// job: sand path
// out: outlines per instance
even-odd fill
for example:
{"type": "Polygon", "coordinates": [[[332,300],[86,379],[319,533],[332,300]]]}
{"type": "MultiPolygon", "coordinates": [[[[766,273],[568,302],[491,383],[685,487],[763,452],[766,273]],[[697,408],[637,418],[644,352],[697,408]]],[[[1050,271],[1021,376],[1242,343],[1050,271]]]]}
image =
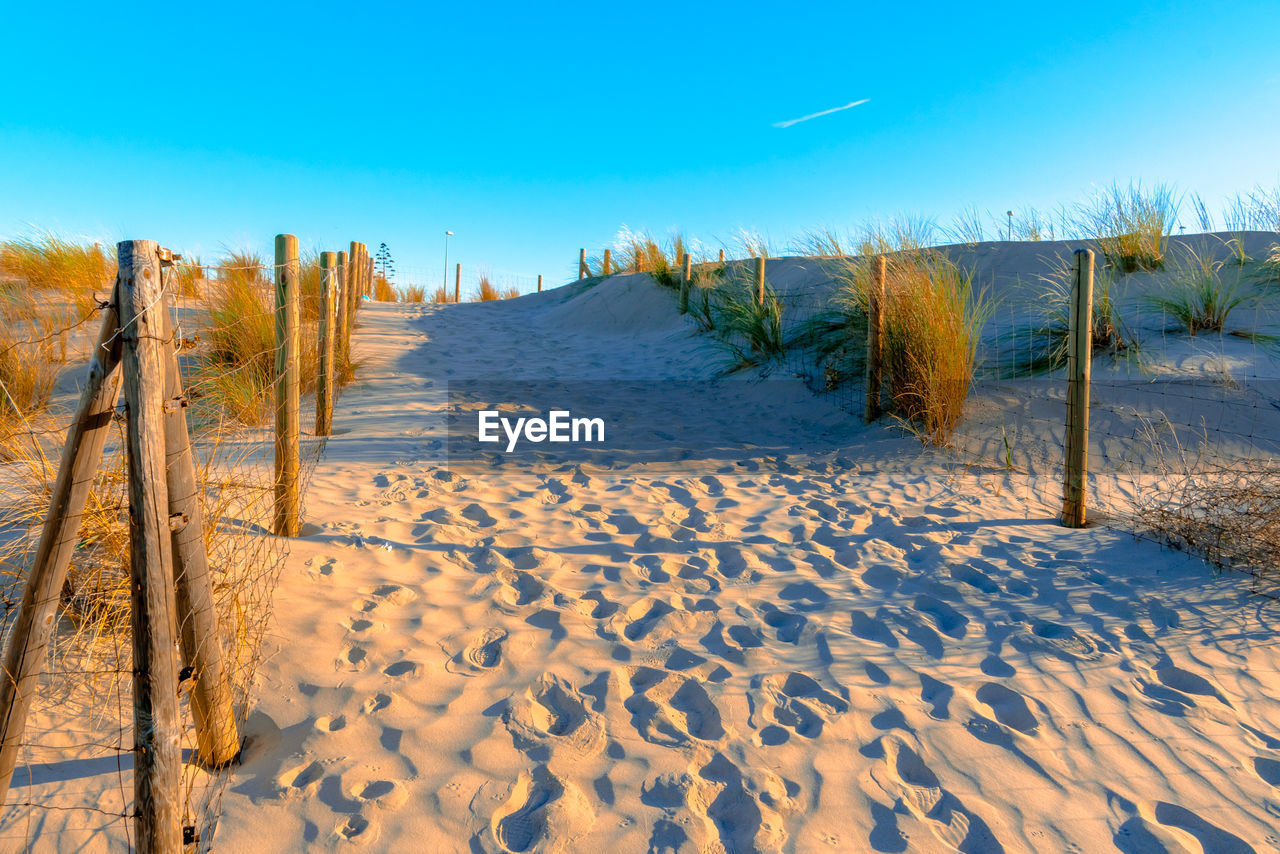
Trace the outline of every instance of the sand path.
{"type": "Polygon", "coordinates": [[[307,495],[308,528],[295,544],[274,603],[276,617],[245,759],[227,792],[215,846],[223,851],[296,851],[357,846],[386,851],[1280,851],[1280,685],[1273,648],[1275,603],[1250,597],[1239,577],[1214,577],[1201,563],[1109,530],[1066,531],[1022,491],[942,472],[878,429],[865,433],[799,387],[735,380],[710,396],[691,385],[682,430],[717,431],[728,417],[772,411],[774,430],[792,430],[794,454],[695,461],[685,472],[451,472],[441,465],[446,382],[503,367],[512,377],[683,381],[704,374],[708,352],[647,283],[625,279],[567,301],[560,291],[502,304],[439,307],[371,306],[356,339],[363,379],[342,397],[336,428],[307,495]]]}

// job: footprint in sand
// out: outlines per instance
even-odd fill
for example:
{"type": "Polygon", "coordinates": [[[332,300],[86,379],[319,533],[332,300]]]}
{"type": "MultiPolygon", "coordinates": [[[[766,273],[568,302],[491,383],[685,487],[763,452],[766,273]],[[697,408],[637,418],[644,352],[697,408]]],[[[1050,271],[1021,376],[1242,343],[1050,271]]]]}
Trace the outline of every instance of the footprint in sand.
{"type": "Polygon", "coordinates": [[[345,648],[343,653],[336,662],[335,669],[356,672],[362,671],[368,667],[367,652],[361,644],[351,644],[345,648]]]}
{"type": "Polygon", "coordinates": [[[362,712],[368,715],[386,708],[392,704],[392,696],[384,693],[379,693],[374,696],[369,698],[362,704],[362,712]]]}
{"type": "MultiPolygon", "coordinates": [[[[446,662],[446,669],[450,672],[465,675],[474,675],[496,667],[501,663],[504,642],[509,634],[504,629],[493,627],[487,627],[472,632],[463,639],[461,649],[446,662]]],[[[450,648],[447,641],[441,644],[447,653],[450,648]]]]}
{"type": "Polygon", "coordinates": [[[747,779],[740,768],[722,753],[716,752],[707,759],[696,759],[691,767],[685,800],[689,811],[701,819],[707,832],[700,849],[706,851],[780,851],[786,843],[784,815],[794,809],[787,783],[775,774],[765,771],[766,778],[760,784],[747,779]]]}
{"type": "Polygon", "coordinates": [[[985,683],[979,687],[975,693],[976,699],[990,709],[997,721],[1006,726],[1028,735],[1034,735],[1039,725],[1039,721],[1031,710],[1024,696],[999,683],[985,683]]]}
{"type": "Polygon", "coordinates": [[[342,729],[346,726],[346,719],[344,715],[338,715],[336,716],[322,716],[315,721],[315,727],[318,731],[325,732],[335,732],[342,729]]]}
{"type": "Polygon", "coordinates": [[[768,716],[778,725],[807,738],[815,738],[820,735],[824,726],[848,710],[849,706],[847,699],[823,687],[814,679],[802,673],[793,672],[785,674],[765,677],[761,682],[762,706],[768,716]]]}
{"type": "Polygon", "coordinates": [[[605,730],[600,716],[588,708],[585,699],[576,685],[546,673],[515,702],[503,719],[519,749],[526,749],[525,745],[553,743],[567,745],[577,754],[594,754],[603,750],[605,730]]]}
{"type": "Polygon", "coordinates": [[[725,735],[720,710],[701,684],[678,674],[641,666],[624,668],[616,672],[624,708],[632,714],[632,725],[644,740],[663,746],[687,745],[691,740],[714,741],[725,735]]]}
{"type": "Polygon", "coordinates": [[[959,849],[969,835],[970,822],[968,813],[955,805],[959,803],[941,786],[937,777],[918,754],[903,742],[895,737],[883,737],[881,741],[884,753],[887,780],[878,782],[887,794],[900,800],[911,814],[926,824],[939,840],[955,849],[959,849]]]}
{"type": "Polygon", "coordinates": [[[300,764],[289,769],[278,776],[276,782],[280,788],[279,795],[285,795],[307,789],[320,781],[324,775],[323,767],[317,760],[300,764]]]}
{"type": "Polygon", "coordinates": [[[499,595],[506,604],[513,606],[523,606],[531,603],[540,597],[545,589],[545,585],[540,581],[528,573],[512,569],[498,571],[496,575],[501,585],[499,595]]]}
{"type": "Polygon", "coordinates": [[[371,841],[375,835],[372,823],[361,815],[353,814],[340,821],[336,827],[334,833],[336,837],[353,843],[366,844],[371,841]]]}
{"type": "Polygon", "coordinates": [[[341,567],[341,563],[336,558],[326,558],[322,560],[319,558],[310,558],[306,563],[307,573],[313,580],[330,580],[341,567]],[[320,561],[317,566],[317,561],[320,561]]]}
{"type": "Polygon", "coordinates": [[[360,803],[370,804],[384,810],[393,811],[400,808],[408,799],[409,794],[405,786],[397,782],[386,780],[360,780],[345,787],[349,798],[360,803]]]}
{"type": "Polygon", "coordinates": [[[506,803],[495,812],[491,819],[491,831],[498,844],[507,852],[523,852],[530,849],[545,836],[547,829],[546,808],[564,792],[563,784],[543,766],[538,766],[531,772],[521,772],[506,803]]]}

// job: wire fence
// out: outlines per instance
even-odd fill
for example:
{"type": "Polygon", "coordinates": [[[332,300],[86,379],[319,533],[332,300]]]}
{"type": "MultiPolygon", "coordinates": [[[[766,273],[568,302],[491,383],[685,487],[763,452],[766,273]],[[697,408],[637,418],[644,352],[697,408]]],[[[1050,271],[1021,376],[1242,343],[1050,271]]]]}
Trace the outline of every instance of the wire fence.
{"type": "MultiPolygon", "coordinates": [[[[117,407],[75,538],[51,639],[41,662],[36,693],[21,739],[9,793],[0,814],[0,850],[133,850],[135,744],[129,550],[130,503],[124,413],[117,407]]],[[[171,335],[183,391],[216,620],[236,730],[243,733],[277,579],[289,548],[289,538],[272,535],[276,482],[271,419],[276,407],[273,278],[277,266],[253,261],[206,267],[195,263],[163,268],[163,307],[173,318],[171,335]]],[[[33,294],[18,281],[0,288],[7,307],[26,307],[0,348],[0,379],[6,402],[0,408],[0,596],[5,644],[9,645],[53,488],[69,409],[64,379],[80,380],[102,351],[89,333],[109,309],[107,301],[87,301],[57,293],[33,294]],[[55,378],[44,398],[14,391],[52,364],[55,378]]],[[[230,770],[209,765],[206,733],[194,724],[210,714],[189,660],[179,680],[182,764],[178,805],[186,850],[206,851],[211,844],[230,770]]],[[[304,265],[302,280],[302,377],[315,377],[318,280],[304,265]]],[[[315,415],[313,397],[304,395],[301,416],[300,473],[303,493],[325,441],[309,431],[315,415]]],[[[191,639],[191,626],[182,623],[178,632],[191,639]]]]}
{"type": "MultiPolygon", "coordinates": [[[[1216,564],[1256,575],[1280,568],[1280,273],[1263,260],[1275,255],[1280,236],[1271,231],[1171,238],[1160,269],[1125,274],[1099,259],[1095,292],[1087,489],[1090,518],[1203,554],[1216,564]],[[1198,327],[1188,313],[1219,314],[1220,327],[1198,327]]],[[[974,320],[972,379],[949,372],[945,358],[934,367],[947,377],[934,392],[945,398],[959,389],[964,415],[944,436],[937,459],[958,476],[971,476],[993,488],[1017,490],[1030,507],[1060,506],[1063,489],[1067,409],[1066,346],[1072,252],[1096,246],[1086,241],[945,246],[940,251],[968,281],[963,314],[974,320]]],[[[770,355],[769,332],[724,330],[725,289],[752,293],[754,261],[700,264],[703,288],[693,287],[689,310],[704,332],[720,337],[741,361],[796,377],[854,417],[863,417],[867,394],[866,261],[860,258],[770,258],[767,267],[768,300],[777,300],[776,346],[770,355]]],[[[934,438],[894,405],[892,366],[885,367],[888,417],[923,439],[934,438]]],[[[891,271],[886,284],[892,296],[896,278],[891,271]]]]}

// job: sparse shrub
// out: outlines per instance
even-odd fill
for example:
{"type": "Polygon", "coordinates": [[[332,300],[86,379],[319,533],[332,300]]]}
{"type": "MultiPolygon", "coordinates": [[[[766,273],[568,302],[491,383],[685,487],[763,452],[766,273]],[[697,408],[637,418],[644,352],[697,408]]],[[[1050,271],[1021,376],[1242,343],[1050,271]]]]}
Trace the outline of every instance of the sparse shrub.
{"type": "Polygon", "coordinates": [[[916,429],[922,440],[939,446],[948,444],[963,413],[963,407],[974,372],[979,334],[992,308],[983,293],[973,291],[972,276],[939,254],[904,252],[889,259],[883,320],[885,341],[884,363],[895,414],[916,429]]]}
{"type": "MultiPolygon", "coordinates": [[[[423,303],[425,300],[425,286],[410,285],[400,289],[400,302],[411,303],[423,303]]],[[[442,287],[439,291],[443,291],[442,287]]]]}
{"type": "Polygon", "coordinates": [[[1077,206],[1077,227],[1091,235],[1108,262],[1124,272],[1159,269],[1163,266],[1167,237],[1175,224],[1179,205],[1172,187],[1159,183],[1148,191],[1139,182],[1123,187],[1115,182],[1109,189],[1098,192],[1090,201],[1077,206]]]}
{"type": "Polygon", "coordinates": [[[510,299],[517,298],[521,295],[519,289],[513,286],[505,289],[500,292],[500,299],[510,299]]]}
{"type": "Polygon", "coordinates": [[[1224,262],[1214,260],[1211,254],[1203,248],[1199,253],[1190,247],[1185,247],[1174,268],[1171,287],[1168,293],[1148,295],[1148,302],[1171,316],[1179,327],[1193,336],[1200,332],[1221,332],[1233,310],[1253,298],[1240,292],[1242,274],[1238,268],[1230,277],[1230,282],[1223,278],[1224,262]]]}

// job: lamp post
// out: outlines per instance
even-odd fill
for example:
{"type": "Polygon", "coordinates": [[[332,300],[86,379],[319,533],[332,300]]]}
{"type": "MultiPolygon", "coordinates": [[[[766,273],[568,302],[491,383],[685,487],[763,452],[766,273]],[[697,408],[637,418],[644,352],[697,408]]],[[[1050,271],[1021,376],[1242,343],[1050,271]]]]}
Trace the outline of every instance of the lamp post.
{"type": "Polygon", "coordinates": [[[449,267],[448,262],[448,247],[449,237],[453,236],[454,232],[446,230],[444,243],[445,249],[444,275],[442,281],[442,287],[447,296],[448,286],[448,271],[449,267]]]}
{"type": "Polygon", "coordinates": [[[1009,241],[1012,241],[1012,235],[1013,213],[1012,209],[1007,211],[1008,223],[1008,231],[1007,233],[1009,241]]]}

